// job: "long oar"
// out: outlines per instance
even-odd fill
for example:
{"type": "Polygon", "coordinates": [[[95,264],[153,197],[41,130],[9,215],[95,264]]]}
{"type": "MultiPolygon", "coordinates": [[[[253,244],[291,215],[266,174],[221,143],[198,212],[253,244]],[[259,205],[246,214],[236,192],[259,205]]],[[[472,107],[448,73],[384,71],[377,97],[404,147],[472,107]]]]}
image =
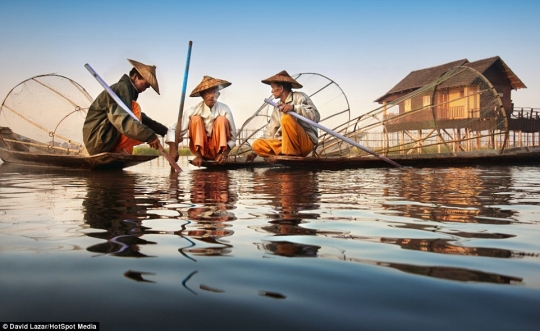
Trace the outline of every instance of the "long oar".
{"type": "MultiPolygon", "coordinates": [[[[139,120],[133,113],[125,104],[115,93],[103,80],[93,69],[89,64],[85,64],[85,68],[91,73],[107,92],[119,106],[123,108],[128,114],[136,120],[139,121],[139,120]]],[[[182,172],[182,170],[179,166],[165,150],[164,150],[162,144],[158,142],[158,149],[162,155],[171,165],[177,172],[182,172]]]]}
{"type": "MultiPolygon", "coordinates": [[[[326,128],[326,127],[303,116],[295,112],[289,112],[287,113],[297,118],[334,136],[350,144],[363,150],[368,153],[373,155],[395,166],[396,167],[401,168],[401,165],[383,156],[378,155],[373,151],[342,135],[330,129],[326,128]]],[[[275,107],[280,107],[275,101],[265,98],[264,101],[269,104],[275,107]]]]}
{"type": "Polygon", "coordinates": [[[179,112],[178,117],[175,134],[175,146],[178,146],[180,139],[180,133],[182,125],[183,111],[186,91],[188,74],[189,70],[191,53],[192,45],[192,41],[189,41],[189,43],[186,63],[185,72],[184,76],[182,92],[180,102],[179,112]]]}

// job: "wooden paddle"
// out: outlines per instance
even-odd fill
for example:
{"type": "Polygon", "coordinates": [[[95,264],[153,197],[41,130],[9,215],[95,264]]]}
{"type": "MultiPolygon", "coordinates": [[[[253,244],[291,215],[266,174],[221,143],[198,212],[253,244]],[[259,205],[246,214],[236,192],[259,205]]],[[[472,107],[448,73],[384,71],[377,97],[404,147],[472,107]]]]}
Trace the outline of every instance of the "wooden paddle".
{"type": "MultiPolygon", "coordinates": [[[[132,117],[136,120],[139,121],[139,120],[133,113],[125,104],[115,93],[93,69],[89,64],[85,64],[85,66],[90,73],[91,73],[118,105],[132,117]]],[[[158,149],[162,155],[171,165],[178,173],[182,172],[181,168],[163,148],[163,146],[158,142],[158,149]]]]}
{"type": "MultiPolygon", "coordinates": [[[[396,167],[401,168],[402,166],[394,161],[391,160],[383,156],[378,155],[373,151],[342,135],[330,129],[299,114],[291,111],[287,113],[290,115],[324,131],[350,144],[363,150],[368,153],[373,155],[395,166],[396,167]]],[[[279,105],[275,101],[265,98],[264,100],[266,103],[279,108],[279,105]]]]}
{"type": "Polygon", "coordinates": [[[174,143],[177,148],[180,141],[180,134],[182,125],[183,113],[184,104],[186,91],[188,74],[189,70],[191,53],[192,45],[192,41],[189,41],[188,51],[187,56],[185,71],[181,96],[179,110],[178,118],[176,126],[175,136],[175,140],[174,143]]]}

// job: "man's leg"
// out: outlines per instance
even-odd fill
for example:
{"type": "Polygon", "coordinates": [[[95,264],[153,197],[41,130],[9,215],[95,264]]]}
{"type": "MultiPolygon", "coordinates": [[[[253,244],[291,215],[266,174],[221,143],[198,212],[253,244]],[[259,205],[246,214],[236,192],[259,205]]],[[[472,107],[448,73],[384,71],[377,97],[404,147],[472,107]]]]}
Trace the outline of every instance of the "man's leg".
{"type": "Polygon", "coordinates": [[[313,149],[313,143],[305,131],[291,115],[285,114],[281,117],[282,137],[282,144],[281,153],[285,155],[300,156],[304,157],[308,155],[313,149]]]}
{"type": "Polygon", "coordinates": [[[279,155],[281,152],[281,148],[282,144],[281,140],[275,139],[258,139],[253,142],[252,148],[253,152],[259,156],[263,157],[267,157],[273,155],[279,155]]]}
{"type": "Polygon", "coordinates": [[[219,161],[216,159],[220,157],[224,157],[228,156],[228,142],[231,138],[230,123],[226,117],[222,116],[218,116],[214,122],[213,127],[211,141],[212,141],[211,146],[212,145],[209,152],[213,152],[213,160],[219,161]]]}
{"type": "Polygon", "coordinates": [[[190,151],[195,155],[195,159],[191,162],[195,165],[199,167],[202,163],[203,158],[208,150],[208,139],[207,137],[203,119],[199,116],[191,116],[189,124],[189,138],[190,140],[189,145],[190,151]]]}

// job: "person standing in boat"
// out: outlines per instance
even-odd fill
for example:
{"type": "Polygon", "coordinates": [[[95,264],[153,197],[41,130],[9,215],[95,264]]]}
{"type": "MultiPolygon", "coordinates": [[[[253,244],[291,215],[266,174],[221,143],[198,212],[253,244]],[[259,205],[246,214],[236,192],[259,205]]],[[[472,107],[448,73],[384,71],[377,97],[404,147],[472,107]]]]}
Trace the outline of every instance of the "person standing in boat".
{"type": "MultiPolygon", "coordinates": [[[[182,137],[188,132],[190,150],[196,157],[191,161],[193,165],[201,167],[203,160],[213,160],[220,164],[226,163],[230,151],[235,145],[236,129],[232,113],[229,107],[225,104],[217,101],[220,95],[219,91],[231,85],[228,81],[207,76],[204,76],[201,82],[191,93],[189,97],[201,97],[202,101],[183,114],[180,137],[182,137]]],[[[176,123],[169,127],[166,141],[169,145],[170,149],[170,154],[174,159],[178,159],[178,145],[174,144],[175,138],[175,133],[177,124],[176,123]]]]}
{"type": "Polygon", "coordinates": [[[310,153],[318,142],[318,130],[309,124],[302,121],[298,121],[287,112],[296,112],[301,115],[316,122],[320,121],[320,114],[312,101],[306,93],[291,90],[303,87],[284,70],[277,74],[262,81],[262,82],[271,86],[271,90],[274,98],[279,100],[279,106],[274,108],[270,121],[267,125],[262,138],[255,140],[252,146],[253,152],[247,156],[246,162],[252,162],[257,156],[266,157],[273,155],[306,156],[310,153]]]}
{"type": "Polygon", "coordinates": [[[148,143],[152,148],[157,149],[160,144],[157,134],[164,136],[167,132],[166,126],[153,120],[142,112],[137,100],[139,95],[151,86],[159,96],[159,88],[156,73],[156,66],[148,65],[129,59],[128,60],[133,67],[128,75],[124,74],[117,83],[113,84],[111,88],[139,119],[140,121],[136,120],[117,104],[106,91],[101,92],[89,108],[83,128],[83,137],[86,148],[90,155],[106,152],[132,154],[133,147],[144,142],[148,143]]]}

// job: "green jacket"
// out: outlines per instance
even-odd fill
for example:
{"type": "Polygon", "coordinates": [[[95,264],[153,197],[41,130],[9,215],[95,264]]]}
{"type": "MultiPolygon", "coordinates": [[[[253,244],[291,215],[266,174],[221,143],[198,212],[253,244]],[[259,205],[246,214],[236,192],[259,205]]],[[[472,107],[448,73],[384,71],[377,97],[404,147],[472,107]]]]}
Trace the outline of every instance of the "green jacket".
{"type": "MultiPolygon", "coordinates": [[[[140,122],[131,117],[125,110],[114,101],[106,91],[102,91],[91,105],[88,111],[83,128],[83,140],[89,154],[93,155],[98,153],[111,151],[116,144],[118,139],[121,134],[140,141],[149,142],[157,138],[156,133],[164,137],[167,132],[167,127],[153,120],[141,111],[142,121],[140,122]]],[[[110,87],[131,111],[132,100],[137,100],[139,94],[132,83],[129,75],[123,75],[119,81],[110,87]]]]}

